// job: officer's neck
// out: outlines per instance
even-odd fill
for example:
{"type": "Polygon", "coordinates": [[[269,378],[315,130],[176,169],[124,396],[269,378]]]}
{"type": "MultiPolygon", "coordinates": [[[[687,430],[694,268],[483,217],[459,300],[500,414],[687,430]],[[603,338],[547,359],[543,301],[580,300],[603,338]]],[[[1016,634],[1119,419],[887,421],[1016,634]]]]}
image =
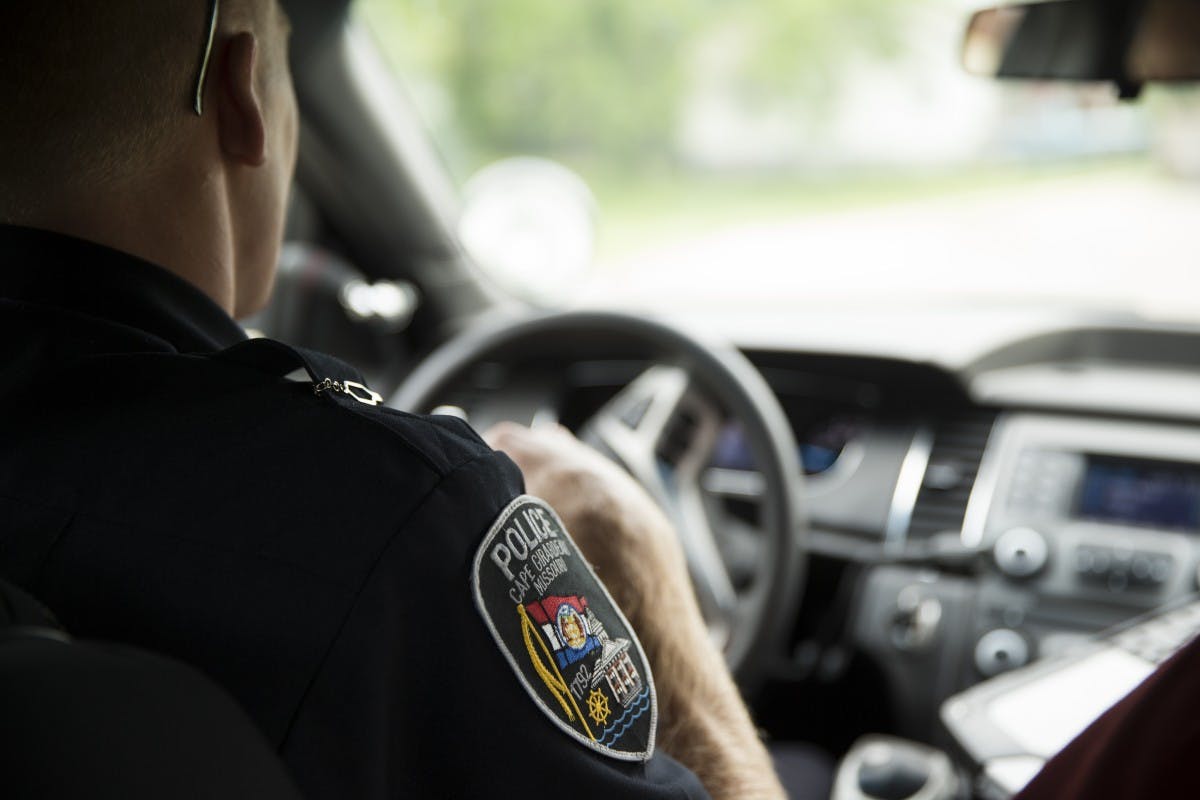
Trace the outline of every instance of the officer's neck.
{"type": "Polygon", "coordinates": [[[42,202],[32,211],[7,215],[12,223],[60,233],[91,241],[138,257],[167,269],[197,287],[231,315],[236,307],[233,236],[225,194],[225,183],[219,170],[206,173],[204,169],[187,163],[168,166],[149,175],[127,181],[120,185],[61,193],[42,202]]]}

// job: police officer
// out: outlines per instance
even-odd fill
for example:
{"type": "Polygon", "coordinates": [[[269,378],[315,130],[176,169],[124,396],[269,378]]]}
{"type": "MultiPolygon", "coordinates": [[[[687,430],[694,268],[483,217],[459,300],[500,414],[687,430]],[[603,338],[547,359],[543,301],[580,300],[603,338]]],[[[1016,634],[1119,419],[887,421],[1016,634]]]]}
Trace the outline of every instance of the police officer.
{"type": "Polygon", "coordinates": [[[54,3],[8,3],[0,16],[0,258],[0,573],[42,599],[76,635],[136,644],[193,663],[230,690],[262,729],[309,798],[422,796],[777,797],[783,794],[719,654],[709,645],[670,526],[628,477],[564,433],[503,426],[490,434],[496,453],[462,422],[388,411],[350,368],[327,357],[247,337],[233,319],[259,309],[268,297],[296,154],[297,112],[286,60],[287,19],[274,0],[171,0],[60,0],[54,3]],[[587,561],[610,582],[614,600],[587,561]]]}

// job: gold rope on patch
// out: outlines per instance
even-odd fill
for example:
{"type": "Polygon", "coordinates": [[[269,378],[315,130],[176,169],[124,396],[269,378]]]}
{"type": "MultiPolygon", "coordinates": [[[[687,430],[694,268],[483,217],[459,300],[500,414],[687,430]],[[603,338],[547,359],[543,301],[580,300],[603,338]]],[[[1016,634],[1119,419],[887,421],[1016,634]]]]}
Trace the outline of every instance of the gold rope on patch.
{"type": "Polygon", "coordinates": [[[524,606],[519,604],[517,608],[521,621],[523,639],[535,671],[563,709],[569,721],[578,720],[584,732],[592,742],[596,740],[557,666],[545,642],[535,633],[536,629],[524,606]],[[550,668],[546,667],[532,643],[536,639],[550,664],[550,668]]]}

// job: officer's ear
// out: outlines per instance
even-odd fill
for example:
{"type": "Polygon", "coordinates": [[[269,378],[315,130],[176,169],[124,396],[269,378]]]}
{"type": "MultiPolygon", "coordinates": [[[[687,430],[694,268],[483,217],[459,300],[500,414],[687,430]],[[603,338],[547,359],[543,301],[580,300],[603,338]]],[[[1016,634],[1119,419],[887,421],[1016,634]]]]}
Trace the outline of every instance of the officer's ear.
{"type": "Polygon", "coordinates": [[[251,32],[239,32],[225,43],[219,61],[218,102],[217,106],[220,144],[225,156],[245,166],[261,166],[266,160],[266,130],[262,103],[257,88],[256,73],[258,57],[258,42],[251,32]]]}

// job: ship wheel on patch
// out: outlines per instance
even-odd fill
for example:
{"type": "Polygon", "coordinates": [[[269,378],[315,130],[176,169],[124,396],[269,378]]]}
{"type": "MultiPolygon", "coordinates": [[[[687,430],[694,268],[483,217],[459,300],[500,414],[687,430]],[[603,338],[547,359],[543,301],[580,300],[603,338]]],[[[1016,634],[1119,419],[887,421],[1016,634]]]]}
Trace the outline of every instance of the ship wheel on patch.
{"type": "Polygon", "coordinates": [[[592,691],[589,695],[587,701],[588,711],[589,715],[596,724],[601,725],[605,724],[611,715],[611,712],[607,696],[601,691],[597,689],[592,691]]]}

